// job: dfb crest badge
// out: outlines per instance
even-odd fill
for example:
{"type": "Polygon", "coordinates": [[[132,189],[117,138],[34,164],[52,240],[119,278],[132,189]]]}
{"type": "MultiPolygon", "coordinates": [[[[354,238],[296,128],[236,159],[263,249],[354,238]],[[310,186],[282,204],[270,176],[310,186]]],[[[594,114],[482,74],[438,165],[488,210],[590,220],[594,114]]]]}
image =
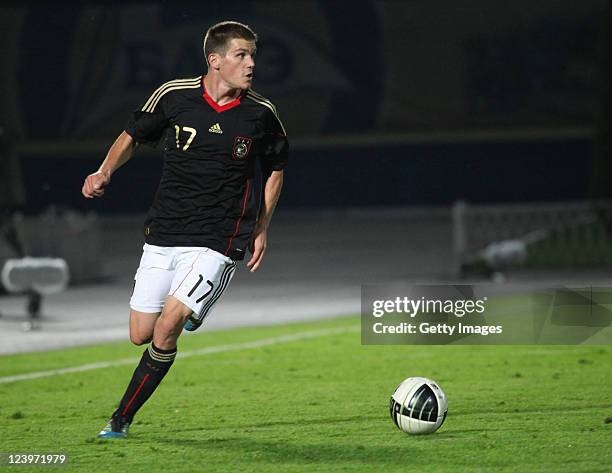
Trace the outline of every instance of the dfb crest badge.
{"type": "Polygon", "coordinates": [[[252,140],[251,138],[243,137],[239,136],[235,138],[234,143],[232,155],[234,160],[244,160],[247,158],[251,148],[252,140]]]}

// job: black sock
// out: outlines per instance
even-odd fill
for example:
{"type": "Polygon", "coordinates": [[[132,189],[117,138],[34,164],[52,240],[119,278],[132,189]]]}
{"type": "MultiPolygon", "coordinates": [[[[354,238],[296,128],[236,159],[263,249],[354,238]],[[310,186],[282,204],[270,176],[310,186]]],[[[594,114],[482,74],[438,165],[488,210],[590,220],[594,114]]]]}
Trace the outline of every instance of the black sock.
{"type": "Polygon", "coordinates": [[[146,401],[153,393],[171,367],[177,352],[176,348],[169,350],[159,349],[152,343],[144,352],[139,364],[134,372],[131,380],[115,414],[127,418],[130,423],[135,414],[146,401]]]}

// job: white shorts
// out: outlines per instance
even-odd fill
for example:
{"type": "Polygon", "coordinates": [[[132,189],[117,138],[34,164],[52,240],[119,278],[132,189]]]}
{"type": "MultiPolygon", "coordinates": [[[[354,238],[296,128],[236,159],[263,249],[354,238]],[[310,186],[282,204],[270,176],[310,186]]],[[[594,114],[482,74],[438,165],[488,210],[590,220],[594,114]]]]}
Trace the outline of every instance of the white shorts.
{"type": "Polygon", "coordinates": [[[130,307],[135,310],[147,313],[161,313],[167,295],[172,295],[192,310],[197,320],[203,320],[210,312],[231,281],[236,267],[235,261],[215,251],[205,247],[163,247],[145,244],[143,248],[143,254],[135,277],[133,294],[130,300],[130,307]]]}

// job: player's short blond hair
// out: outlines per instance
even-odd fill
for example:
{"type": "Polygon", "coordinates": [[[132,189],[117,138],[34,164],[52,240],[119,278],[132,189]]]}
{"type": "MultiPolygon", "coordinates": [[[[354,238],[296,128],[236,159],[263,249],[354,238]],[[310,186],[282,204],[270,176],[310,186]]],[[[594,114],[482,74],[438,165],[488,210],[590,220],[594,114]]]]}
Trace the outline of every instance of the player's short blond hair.
{"type": "Polygon", "coordinates": [[[248,25],[235,21],[222,21],[210,27],[206,32],[203,43],[203,49],[206,62],[208,66],[208,56],[212,53],[216,53],[224,55],[227,51],[227,47],[232,39],[242,39],[253,42],[257,42],[257,35],[248,25]]]}

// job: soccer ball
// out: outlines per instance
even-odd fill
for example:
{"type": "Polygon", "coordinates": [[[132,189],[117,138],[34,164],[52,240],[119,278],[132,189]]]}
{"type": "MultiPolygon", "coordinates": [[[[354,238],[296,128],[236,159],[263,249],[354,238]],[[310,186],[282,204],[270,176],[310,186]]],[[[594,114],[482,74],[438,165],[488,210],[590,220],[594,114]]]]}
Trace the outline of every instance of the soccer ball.
{"type": "Polygon", "coordinates": [[[432,380],[421,377],[410,377],[401,382],[392,395],[390,401],[390,416],[397,427],[404,432],[411,434],[426,434],[435,432],[443,423],[447,414],[448,405],[447,398],[443,390],[432,380]]]}

